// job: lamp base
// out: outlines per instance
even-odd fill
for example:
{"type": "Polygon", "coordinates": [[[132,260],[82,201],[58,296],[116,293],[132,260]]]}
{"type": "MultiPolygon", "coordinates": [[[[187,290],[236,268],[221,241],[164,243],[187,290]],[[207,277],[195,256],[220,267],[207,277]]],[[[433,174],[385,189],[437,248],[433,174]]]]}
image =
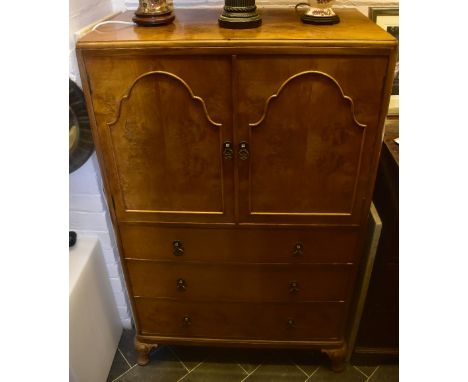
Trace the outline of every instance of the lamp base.
{"type": "Polygon", "coordinates": [[[309,24],[324,25],[329,25],[336,24],[340,22],[340,19],[338,15],[328,16],[315,16],[304,14],[301,17],[302,22],[309,24]]]}
{"type": "Polygon", "coordinates": [[[256,10],[255,0],[225,0],[225,3],[222,15],[219,16],[218,20],[220,27],[231,29],[242,29],[255,28],[260,26],[262,22],[261,17],[256,10]]]}
{"type": "Polygon", "coordinates": [[[153,26],[166,25],[172,23],[176,16],[170,10],[169,12],[162,14],[139,15],[135,14],[132,19],[134,22],[140,26],[150,27],[153,26]]]}
{"type": "Polygon", "coordinates": [[[257,18],[241,19],[225,17],[226,16],[221,15],[218,19],[219,26],[223,28],[234,29],[244,29],[255,28],[260,26],[262,22],[261,17],[257,15],[257,18]]]}

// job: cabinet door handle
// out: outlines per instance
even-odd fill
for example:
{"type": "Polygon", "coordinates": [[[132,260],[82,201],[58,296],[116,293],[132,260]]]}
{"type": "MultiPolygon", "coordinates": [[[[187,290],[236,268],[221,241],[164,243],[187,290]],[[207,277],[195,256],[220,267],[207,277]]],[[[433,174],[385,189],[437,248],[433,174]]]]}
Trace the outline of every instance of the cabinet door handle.
{"type": "Polygon", "coordinates": [[[239,158],[242,160],[246,160],[248,159],[250,154],[249,151],[249,146],[247,142],[241,142],[239,146],[239,152],[238,150],[239,158]]]}
{"type": "Polygon", "coordinates": [[[288,319],[287,322],[289,328],[295,328],[295,321],[292,319],[288,319]]]}
{"type": "Polygon", "coordinates": [[[223,144],[223,155],[224,159],[232,159],[233,157],[233,152],[232,143],[229,141],[225,141],[223,144]]]}

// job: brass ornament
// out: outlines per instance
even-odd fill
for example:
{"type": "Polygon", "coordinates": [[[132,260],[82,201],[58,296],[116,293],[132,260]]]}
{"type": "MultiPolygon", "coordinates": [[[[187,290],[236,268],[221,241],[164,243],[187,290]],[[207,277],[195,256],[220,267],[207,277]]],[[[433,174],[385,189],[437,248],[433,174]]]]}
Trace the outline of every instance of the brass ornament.
{"type": "Polygon", "coordinates": [[[168,24],[172,22],[175,17],[172,12],[171,8],[167,4],[166,0],[139,0],[139,5],[132,20],[140,26],[155,26],[168,24]]]}

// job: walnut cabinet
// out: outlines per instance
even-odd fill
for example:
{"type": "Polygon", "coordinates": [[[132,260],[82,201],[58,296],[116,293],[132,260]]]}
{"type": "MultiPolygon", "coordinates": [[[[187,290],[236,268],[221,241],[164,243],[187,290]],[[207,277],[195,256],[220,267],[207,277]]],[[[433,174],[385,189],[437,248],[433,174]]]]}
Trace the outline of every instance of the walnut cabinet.
{"type": "MultiPolygon", "coordinates": [[[[83,37],[77,45],[78,58],[98,155],[137,331],[136,342],[140,365],[146,363],[148,350],[160,343],[278,347],[316,347],[328,353],[336,370],[342,368],[364,235],[378,161],[395,60],[395,40],[355,10],[339,10],[341,23],[333,26],[303,25],[292,10],[264,10],[262,27],[254,30],[228,30],[217,27],[217,10],[176,10],[175,24],[156,28],[105,25],[83,37]]],[[[132,18],[129,11],[118,16],[122,21],[132,18]]]]}

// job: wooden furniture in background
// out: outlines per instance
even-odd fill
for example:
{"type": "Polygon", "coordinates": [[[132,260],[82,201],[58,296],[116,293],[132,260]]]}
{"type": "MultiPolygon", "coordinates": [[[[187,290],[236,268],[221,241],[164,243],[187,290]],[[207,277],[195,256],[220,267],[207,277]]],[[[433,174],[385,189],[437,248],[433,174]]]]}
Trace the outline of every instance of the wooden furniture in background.
{"type": "Polygon", "coordinates": [[[355,307],[352,320],[353,323],[348,338],[348,350],[346,360],[349,362],[353,354],[355,346],[360,323],[366,300],[374,263],[382,228],[382,223],[374,204],[371,204],[368,228],[367,241],[362,260],[361,261],[361,268],[358,274],[358,280],[356,286],[357,295],[356,296],[355,307]]]}
{"type": "MultiPolygon", "coordinates": [[[[136,326],[136,347],[140,354],[139,364],[148,363],[148,351],[158,343],[275,347],[311,347],[321,349],[330,356],[334,370],[343,370],[349,320],[379,155],[383,124],[387,110],[395,60],[396,40],[354,9],[338,11],[342,23],[327,27],[303,25],[292,10],[263,10],[263,26],[255,30],[228,30],[217,27],[218,10],[177,10],[174,24],[156,28],[144,28],[107,25],[83,37],[76,48],[94,136],[136,326]]],[[[121,20],[130,20],[131,11],[117,17],[121,20]]]]}
{"type": "Polygon", "coordinates": [[[386,126],[373,200],[382,220],[382,234],[377,252],[365,306],[361,322],[353,357],[353,363],[370,363],[393,362],[398,361],[399,333],[399,205],[399,147],[393,140],[399,136],[398,119],[390,119],[386,126]]]}

